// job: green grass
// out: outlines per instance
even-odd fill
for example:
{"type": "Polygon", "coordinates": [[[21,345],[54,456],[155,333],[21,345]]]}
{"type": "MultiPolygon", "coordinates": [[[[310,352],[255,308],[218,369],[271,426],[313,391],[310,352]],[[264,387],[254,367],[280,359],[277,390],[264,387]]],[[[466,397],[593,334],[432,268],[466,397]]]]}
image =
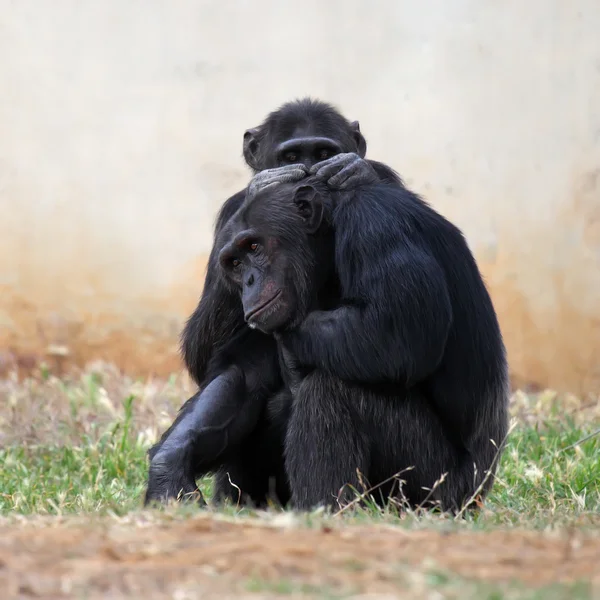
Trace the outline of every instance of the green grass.
{"type": "MultiPolygon", "coordinates": [[[[435,590],[436,595],[430,597],[461,600],[468,598],[480,600],[590,600],[595,597],[590,584],[585,582],[579,582],[572,584],[556,584],[533,590],[528,589],[519,583],[497,584],[465,580],[452,574],[437,572],[426,573],[425,577],[427,586],[435,590]]],[[[247,582],[245,589],[250,592],[261,593],[270,593],[282,596],[302,595],[321,600],[341,599],[354,596],[360,591],[351,589],[346,592],[342,592],[325,587],[297,583],[293,580],[283,579],[273,581],[253,578],[247,582]]]]}
{"type": "MultiPolygon", "coordinates": [[[[140,507],[144,490],[147,467],[146,451],[152,440],[141,433],[137,416],[143,413],[143,394],[126,394],[121,402],[115,399],[106,411],[110,419],[97,420],[103,404],[97,400],[103,390],[99,376],[88,377],[74,383],[61,382],[63,398],[68,398],[68,408],[44,439],[25,444],[13,442],[0,450],[0,514],[108,512],[122,514],[140,507]]],[[[538,404],[524,396],[521,403],[532,410],[520,418],[510,437],[500,464],[497,480],[481,514],[468,520],[476,526],[525,525],[536,529],[554,525],[575,524],[589,525],[600,513],[600,436],[595,436],[576,446],[568,448],[598,427],[597,420],[577,418],[577,412],[566,416],[553,405],[535,418],[530,418],[538,404]]],[[[365,509],[355,511],[348,517],[356,520],[375,519],[397,520],[398,516],[393,509],[383,511],[365,509]]],[[[209,492],[210,483],[207,479],[201,486],[204,492],[209,492]]]]}
{"type": "MultiPolygon", "coordinates": [[[[146,446],[139,444],[130,432],[126,422],[118,423],[96,440],[84,438],[79,446],[11,446],[0,451],[0,515],[15,511],[23,514],[41,513],[58,514],[106,511],[123,514],[139,507],[144,490],[147,467],[146,446]]],[[[486,510],[474,520],[497,525],[526,523],[530,526],[543,528],[551,521],[556,524],[571,523],[600,512],[600,436],[595,437],[570,450],[563,449],[586,435],[590,429],[559,422],[533,427],[518,427],[513,431],[502,459],[496,483],[486,503],[486,510]]],[[[374,510],[366,517],[382,519],[382,513],[374,510]]],[[[354,514],[355,519],[365,515],[364,509],[354,514]]],[[[203,481],[203,492],[208,491],[209,481],[203,481]]]]}
{"type": "MultiPolygon", "coordinates": [[[[175,377],[167,381],[133,381],[107,369],[90,371],[76,378],[59,379],[43,372],[41,378],[20,382],[16,380],[0,381],[0,516],[21,520],[23,515],[90,515],[129,515],[141,510],[147,472],[147,449],[170,422],[180,404],[194,389],[189,381],[175,377]]],[[[337,517],[338,523],[376,524],[383,523],[414,529],[456,530],[463,529],[488,531],[511,528],[544,530],[566,528],[600,532],[600,434],[578,442],[598,429],[600,422],[600,402],[588,402],[547,392],[537,395],[514,394],[510,407],[515,423],[500,464],[495,485],[480,513],[460,520],[428,514],[401,513],[393,506],[383,510],[365,505],[337,517]]],[[[595,597],[589,582],[532,589],[518,582],[501,584],[464,580],[451,572],[411,570],[407,565],[397,565],[398,590],[416,586],[425,589],[423,597],[430,597],[428,590],[434,589],[440,598],[581,600],[595,597]]],[[[242,584],[246,592],[320,598],[342,598],[353,592],[304,581],[301,577],[265,580],[255,577],[242,584]]],[[[322,527],[327,517],[318,512],[294,517],[299,526],[322,527]]],[[[171,509],[181,520],[198,511],[195,505],[171,509]]],[[[229,507],[218,510],[227,515],[251,515],[251,511],[229,507]]],[[[348,562],[348,573],[360,572],[363,567],[358,559],[348,562]]],[[[211,481],[207,478],[199,485],[206,497],[210,497],[211,481]]]]}
{"type": "Polygon", "coordinates": [[[273,581],[256,578],[252,578],[246,583],[245,587],[246,591],[258,593],[265,592],[284,596],[293,595],[297,595],[308,596],[322,600],[335,600],[343,598],[351,594],[353,595],[358,592],[353,591],[347,594],[335,591],[325,586],[319,586],[299,583],[286,579],[281,579],[273,581]]]}

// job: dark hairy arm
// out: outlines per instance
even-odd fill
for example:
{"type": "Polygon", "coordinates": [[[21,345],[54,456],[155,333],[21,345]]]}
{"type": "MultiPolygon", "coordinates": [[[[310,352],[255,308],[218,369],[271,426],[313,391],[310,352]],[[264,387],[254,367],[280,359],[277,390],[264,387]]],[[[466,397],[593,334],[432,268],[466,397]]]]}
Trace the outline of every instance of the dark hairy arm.
{"type": "Polygon", "coordinates": [[[342,290],[342,304],[334,310],[311,312],[298,329],[286,333],[280,338],[283,343],[304,365],[322,368],[341,379],[372,383],[399,382],[412,385],[422,380],[435,370],[441,361],[452,320],[452,311],[444,272],[399,204],[393,205],[397,196],[411,192],[387,186],[372,186],[356,194],[350,199],[342,199],[334,211],[334,226],[336,233],[336,266],[342,290]]]}
{"type": "MultiPolygon", "coordinates": [[[[187,321],[181,336],[181,350],[186,367],[198,385],[205,379],[209,362],[214,353],[244,325],[243,312],[238,295],[228,287],[219,275],[218,254],[220,249],[214,242],[208,262],[206,275],[201,297],[196,308],[187,321]]],[[[242,190],[227,200],[219,212],[214,230],[214,240],[216,241],[218,234],[244,201],[246,190],[242,190]]]]}
{"type": "Polygon", "coordinates": [[[197,478],[220,467],[227,453],[236,451],[238,444],[252,432],[258,421],[268,398],[281,388],[282,383],[274,340],[270,337],[247,328],[236,333],[209,362],[206,379],[201,390],[185,402],[171,426],[149,452],[150,464],[145,503],[176,498],[181,491],[185,494],[194,492],[199,495],[195,482],[197,478]]]}

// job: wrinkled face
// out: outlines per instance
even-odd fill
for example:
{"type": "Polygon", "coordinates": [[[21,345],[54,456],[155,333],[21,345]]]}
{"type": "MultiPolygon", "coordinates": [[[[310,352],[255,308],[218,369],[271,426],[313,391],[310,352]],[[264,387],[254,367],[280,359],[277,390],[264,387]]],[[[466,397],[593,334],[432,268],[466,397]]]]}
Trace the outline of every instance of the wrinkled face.
{"type": "Polygon", "coordinates": [[[249,208],[233,229],[230,240],[219,253],[219,264],[227,278],[239,289],[244,312],[244,317],[249,326],[267,333],[272,333],[297,324],[304,316],[309,296],[313,293],[314,269],[316,264],[315,247],[311,237],[317,232],[322,220],[323,208],[318,194],[312,186],[302,186],[290,194],[289,186],[280,186],[279,190],[266,190],[255,197],[249,208]]]}
{"type": "Polygon", "coordinates": [[[270,166],[281,166],[291,164],[303,164],[309,169],[315,164],[326,160],[343,152],[344,150],[339,142],[331,138],[327,137],[306,135],[304,131],[298,131],[295,136],[276,145],[269,157],[270,166]]]}

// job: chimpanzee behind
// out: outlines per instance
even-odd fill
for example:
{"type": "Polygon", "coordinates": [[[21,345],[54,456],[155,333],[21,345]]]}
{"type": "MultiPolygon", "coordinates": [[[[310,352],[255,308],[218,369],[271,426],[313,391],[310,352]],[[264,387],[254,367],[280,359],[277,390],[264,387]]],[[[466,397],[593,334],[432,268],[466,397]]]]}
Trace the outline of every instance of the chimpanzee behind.
{"type": "MultiPolygon", "coordinates": [[[[238,409],[248,401],[255,407],[279,392],[281,381],[273,339],[246,327],[238,296],[219,273],[217,261],[219,246],[216,242],[209,258],[206,278],[200,302],[188,321],[182,335],[183,356],[189,372],[204,391],[195,395],[185,403],[175,421],[149,453],[151,461],[146,502],[176,497],[180,491],[189,492],[196,490],[195,479],[211,470],[217,459],[223,461],[225,450],[252,432],[253,448],[265,447],[266,455],[276,454],[278,450],[271,447],[264,429],[272,429],[273,423],[263,423],[264,413],[252,412],[253,418],[246,411],[241,422],[232,423],[238,409]],[[202,447],[197,444],[198,434],[207,435],[206,423],[217,424],[220,418],[221,427],[210,425],[211,443],[202,447]],[[256,371],[257,364],[262,365],[262,378],[245,377],[245,370],[256,371]]],[[[216,239],[247,196],[252,197],[261,189],[276,182],[301,180],[310,171],[334,189],[347,189],[378,181],[401,187],[401,181],[394,171],[382,163],[364,160],[366,143],[357,122],[350,122],[327,103],[306,99],[286,104],[269,115],[259,127],[247,130],[244,136],[244,156],[247,163],[257,173],[248,189],[237,193],[226,201],[217,219],[215,234],[216,239]]],[[[229,484],[229,475],[219,472],[216,484],[217,496],[222,496],[223,488],[234,493],[229,484]]],[[[255,473],[255,480],[265,480],[267,473],[255,473]]],[[[249,473],[253,469],[244,466],[243,471],[249,473]]]]}
{"type": "MultiPolygon", "coordinates": [[[[287,103],[268,115],[260,126],[247,130],[244,135],[243,152],[245,160],[255,174],[249,189],[242,190],[227,200],[219,212],[215,228],[215,238],[242,204],[247,194],[253,195],[260,189],[272,183],[300,181],[309,173],[326,182],[332,190],[354,189],[358,186],[379,181],[402,187],[400,177],[388,166],[379,162],[364,159],[368,146],[357,121],[350,122],[328,103],[307,99],[287,103]]],[[[232,333],[245,326],[238,300],[227,287],[218,273],[217,254],[219,249],[214,245],[208,263],[206,279],[198,306],[188,320],[182,334],[182,352],[187,369],[199,385],[205,382],[209,361],[219,347],[233,337],[232,333]]]]}
{"type": "MultiPolygon", "coordinates": [[[[458,511],[477,491],[483,498],[492,484],[498,455],[507,431],[508,378],[504,347],[494,310],[474,260],[460,231],[408,190],[379,184],[362,187],[355,191],[333,193],[312,177],[299,184],[283,184],[261,191],[238,211],[222,232],[223,247],[218,260],[229,282],[237,288],[246,322],[277,339],[287,385],[293,398],[285,418],[285,465],[293,506],[303,510],[333,503],[344,485],[360,489],[359,472],[370,485],[377,486],[380,500],[398,492],[396,480],[381,484],[406,468],[402,493],[411,506],[434,502],[445,510],[458,511]],[[447,479],[436,487],[434,483],[446,472],[447,479]]],[[[234,484],[243,488],[243,474],[234,484]]]]}

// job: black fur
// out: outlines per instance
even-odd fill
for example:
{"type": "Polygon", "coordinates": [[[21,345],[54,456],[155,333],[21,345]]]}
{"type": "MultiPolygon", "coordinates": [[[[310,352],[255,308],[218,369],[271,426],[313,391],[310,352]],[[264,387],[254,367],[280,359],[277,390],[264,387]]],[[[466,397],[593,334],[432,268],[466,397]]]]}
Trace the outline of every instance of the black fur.
{"type": "Polygon", "coordinates": [[[239,273],[228,268],[228,280],[238,288],[246,312],[261,301],[261,286],[270,290],[286,286],[274,309],[253,323],[277,338],[283,361],[284,378],[293,398],[282,419],[285,436],[285,466],[292,505],[303,510],[350,498],[351,488],[360,489],[363,482],[378,488],[374,495],[381,502],[398,493],[398,482],[392,476],[404,470],[402,496],[413,508],[424,503],[457,512],[476,494],[484,498],[493,481],[497,458],[507,431],[508,378],[504,347],[495,312],[475,262],[460,231],[408,190],[381,185],[369,186],[352,193],[332,194],[321,184],[308,180],[299,185],[284,185],[262,193],[240,211],[225,230],[221,258],[230,256],[227,242],[243,231],[252,231],[258,239],[276,239],[271,249],[245,253],[232,245],[240,260],[239,273]],[[297,198],[327,207],[318,234],[308,234],[295,205],[297,198]],[[435,485],[445,472],[446,480],[435,485]]]}
{"type": "MultiPolygon", "coordinates": [[[[343,482],[358,485],[357,467],[372,486],[411,466],[415,469],[405,474],[404,494],[413,507],[428,499],[446,510],[458,511],[480,486],[479,494],[484,497],[492,485],[497,456],[506,436],[509,385],[505,349],[493,305],[473,257],[460,231],[407,189],[378,185],[336,199],[332,218],[335,231],[335,264],[341,290],[340,306],[332,310],[312,312],[297,329],[287,332],[279,339],[299,364],[315,370],[301,384],[295,396],[286,439],[286,463],[294,504],[304,509],[327,501],[343,482]],[[422,488],[432,488],[436,480],[447,471],[447,479],[430,494],[422,488]]],[[[391,483],[380,490],[385,497],[391,491],[391,483]]]]}
{"type": "MultiPolygon", "coordinates": [[[[245,151],[245,157],[251,167],[256,171],[284,164],[276,162],[275,148],[282,142],[290,139],[312,137],[325,137],[337,141],[344,152],[366,152],[366,141],[357,128],[328,104],[310,99],[287,103],[270,114],[260,126],[252,130],[256,146],[254,156],[245,151]]],[[[234,332],[245,326],[238,300],[218,276],[216,254],[220,249],[214,245],[209,258],[205,282],[199,304],[188,320],[182,333],[182,352],[185,364],[190,374],[200,386],[205,382],[207,369],[210,358],[234,332]]],[[[227,222],[243,203],[246,190],[242,190],[231,197],[225,202],[218,215],[214,233],[216,239],[227,222]]],[[[383,182],[398,186],[403,185],[397,174],[385,164],[374,161],[368,161],[383,182]]],[[[309,168],[316,164],[314,157],[305,156],[303,163],[309,168]]]]}
{"type": "MultiPolygon", "coordinates": [[[[285,232],[290,226],[295,243],[287,255],[294,265],[291,280],[311,311],[298,327],[277,333],[285,384],[281,382],[269,336],[247,327],[238,290],[219,271],[219,255],[227,240],[239,230],[239,220],[253,216],[246,206],[231,218],[243,203],[243,194],[232,197],[221,210],[203,295],[183,334],[183,348],[188,368],[200,383],[212,384],[185,404],[183,414],[152,451],[153,459],[165,457],[164,443],[176,430],[176,440],[185,439],[171,461],[158,460],[158,473],[150,477],[147,500],[174,496],[176,486],[187,490],[196,475],[217,469],[216,496],[237,499],[238,486],[253,503],[264,504],[271,490],[284,504],[289,498],[298,509],[331,503],[343,485],[360,487],[357,469],[372,486],[411,466],[415,469],[402,474],[404,495],[413,506],[428,500],[455,511],[478,490],[484,497],[492,484],[496,457],[507,430],[508,379],[504,348],[493,307],[473,258],[459,230],[402,186],[400,180],[382,179],[387,184],[360,186],[353,192],[331,194],[318,182],[312,182],[327,206],[336,249],[321,253],[318,261],[305,259],[316,251],[288,217],[291,211],[273,210],[272,202],[288,202],[297,186],[283,185],[252,200],[255,209],[268,199],[272,204],[257,225],[285,232]],[[220,428],[219,444],[206,442],[207,410],[193,416],[204,394],[220,428]],[[425,491],[446,471],[448,478],[432,492],[425,491]],[[230,405],[223,404],[232,385],[236,391],[230,405]],[[187,429],[180,424],[190,414],[187,429]]],[[[378,500],[390,496],[397,481],[378,487],[378,500]]],[[[304,317],[301,302],[297,319],[304,317]]]]}
{"type": "MultiPolygon", "coordinates": [[[[208,393],[197,393],[184,404],[176,420],[149,453],[151,461],[146,502],[176,497],[181,489],[187,492],[196,491],[195,478],[214,469],[216,462],[224,460],[222,445],[234,447],[245,439],[241,432],[250,432],[253,425],[258,429],[245,443],[245,456],[250,456],[249,445],[253,445],[259,431],[270,430],[273,425],[249,419],[243,410],[239,417],[244,420],[234,429],[241,434],[234,439],[226,429],[215,427],[216,421],[207,421],[207,412],[196,408],[198,403],[218,402],[218,392],[230,394],[235,391],[233,405],[240,407],[250,401],[255,406],[257,396],[261,397],[264,412],[267,404],[277,406],[282,397],[277,387],[281,377],[278,369],[272,367],[277,357],[262,334],[247,328],[237,293],[219,274],[218,255],[220,248],[218,240],[225,227],[244,202],[247,190],[242,190],[228,199],[219,212],[214,233],[216,242],[210,254],[205,281],[200,301],[184,327],[181,338],[182,354],[189,373],[202,389],[217,379],[208,393]],[[244,370],[248,360],[262,373],[264,380],[247,382],[244,370]],[[198,435],[213,426],[213,439],[208,446],[198,443],[198,435]],[[160,453],[167,439],[171,437],[177,442],[166,452],[160,453]]],[[[244,158],[253,171],[289,164],[285,157],[277,154],[277,148],[283,143],[292,141],[298,152],[297,160],[307,168],[321,169],[327,179],[339,183],[344,174],[331,158],[318,162],[322,157],[314,153],[314,140],[324,138],[330,142],[331,149],[364,157],[367,146],[357,122],[351,123],[329,104],[309,99],[287,103],[270,114],[259,127],[249,130],[244,135],[244,158]]],[[[402,182],[396,173],[384,164],[373,161],[359,160],[348,166],[346,178],[353,185],[360,183],[355,173],[364,174],[362,181],[370,180],[372,170],[381,181],[390,185],[401,186],[402,182]]],[[[218,474],[216,486],[217,497],[228,495],[230,487],[225,477],[218,474]],[[223,482],[227,483],[227,491],[222,490],[223,482]]],[[[273,449],[263,440],[266,455],[277,454],[278,442],[273,442],[273,449]]],[[[212,411],[212,419],[224,413],[212,411]]],[[[239,472],[251,473],[245,465],[239,472]]],[[[266,487],[258,496],[263,497],[267,492],[266,487]]],[[[248,481],[254,481],[256,477],[248,475],[248,481]]]]}
{"type": "Polygon", "coordinates": [[[283,384],[279,368],[276,344],[272,337],[246,327],[241,329],[216,352],[207,369],[206,385],[183,405],[174,422],[149,451],[150,465],[145,504],[177,498],[181,494],[188,494],[204,503],[195,481],[205,473],[216,472],[241,456],[252,466],[242,469],[244,489],[249,489],[258,503],[266,501],[267,483],[261,493],[257,491],[259,481],[267,481],[274,468],[270,466],[273,456],[281,456],[281,436],[278,432],[284,424],[267,419],[265,402],[269,397],[276,401],[283,384]]]}

